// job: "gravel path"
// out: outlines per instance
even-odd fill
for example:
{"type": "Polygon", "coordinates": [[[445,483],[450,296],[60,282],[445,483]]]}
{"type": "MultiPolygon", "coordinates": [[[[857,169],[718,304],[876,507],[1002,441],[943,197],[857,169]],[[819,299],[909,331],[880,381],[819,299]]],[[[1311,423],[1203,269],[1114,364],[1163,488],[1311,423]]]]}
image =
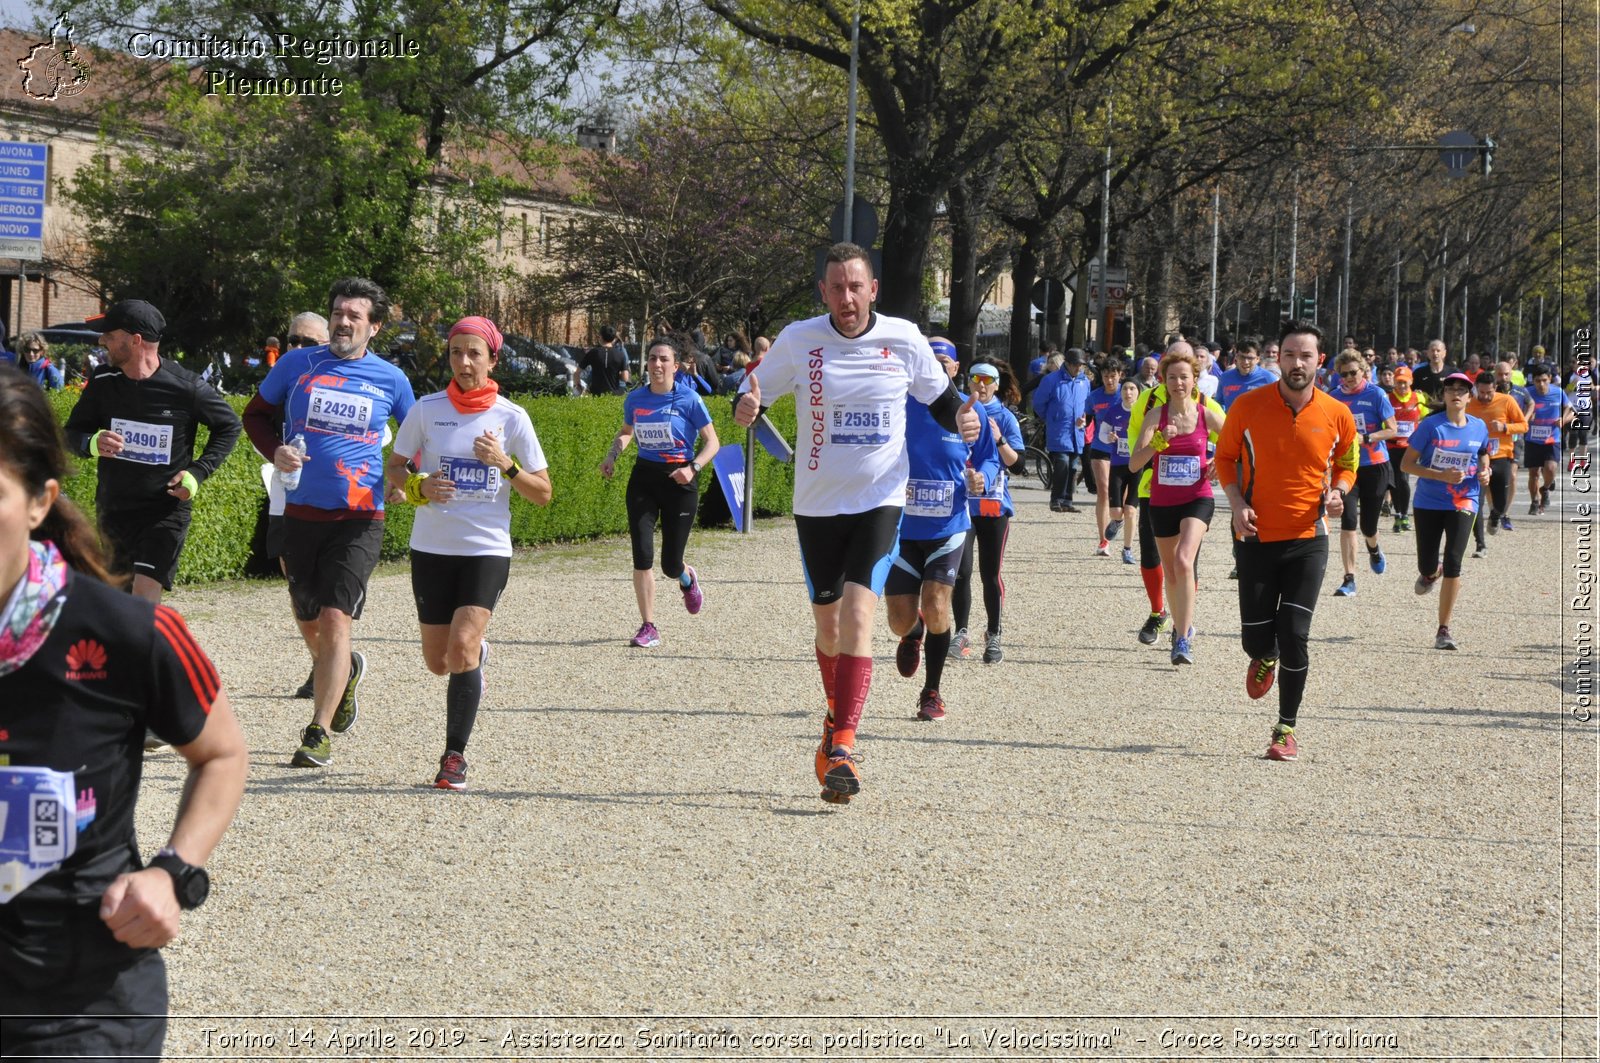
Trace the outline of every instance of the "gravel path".
{"type": "MultiPolygon", "coordinates": [[[[1222,513],[1203,555],[1195,665],[1180,672],[1133,638],[1145,610],[1137,569],[1092,554],[1092,516],[1051,516],[1041,491],[1022,489],[1010,543],[1004,664],[952,663],[943,684],[951,715],[939,725],[913,721],[918,684],[894,673],[892,641],[880,622],[875,681],[862,732],[866,792],[845,810],[820,803],[810,764],[822,704],[790,522],[767,520],[753,536],[697,532],[689,551],[707,586],[706,611],[691,619],[661,583],[662,647],[643,652],[624,645],[637,623],[622,540],[521,555],[492,626],[491,688],[472,743],[467,794],[429,788],[443,740],[443,682],[422,667],[406,568],[389,565],[374,578],[357,642],[370,661],[359,721],[323,772],[287,766],[310,705],[288,697],[307,672],[281,583],[180,588],[171,598],[215,657],[255,755],[241,816],[213,859],[214,895],[168,951],[173,987],[170,1056],[396,1058],[896,1057],[1592,1057],[1595,1052],[1596,727],[1562,716],[1563,639],[1571,637],[1576,532],[1553,518],[1524,518],[1469,567],[1452,654],[1432,650],[1434,600],[1415,598],[1411,536],[1383,534],[1391,572],[1359,575],[1359,597],[1336,600],[1337,552],[1318,608],[1298,764],[1262,760],[1276,701],[1246,700],[1222,513]]],[[[181,781],[181,761],[168,752],[150,758],[140,822],[146,850],[159,846],[181,781]]]]}

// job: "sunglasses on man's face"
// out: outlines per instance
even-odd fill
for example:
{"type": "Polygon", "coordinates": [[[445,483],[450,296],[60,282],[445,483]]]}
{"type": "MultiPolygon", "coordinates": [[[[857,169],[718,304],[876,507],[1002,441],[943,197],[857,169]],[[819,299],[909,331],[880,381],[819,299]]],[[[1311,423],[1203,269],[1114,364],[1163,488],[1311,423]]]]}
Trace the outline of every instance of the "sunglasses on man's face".
{"type": "Polygon", "coordinates": [[[318,345],[324,341],[316,339],[311,337],[298,335],[289,335],[288,340],[289,348],[318,345]]]}

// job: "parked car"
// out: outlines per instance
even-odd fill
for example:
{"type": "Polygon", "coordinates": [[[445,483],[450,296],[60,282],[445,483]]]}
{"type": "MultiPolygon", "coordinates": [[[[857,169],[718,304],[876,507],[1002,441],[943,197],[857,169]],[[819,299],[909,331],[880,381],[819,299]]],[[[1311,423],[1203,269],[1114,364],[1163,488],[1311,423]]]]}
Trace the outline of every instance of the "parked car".
{"type": "Polygon", "coordinates": [[[577,365],[549,346],[523,336],[507,335],[501,357],[501,365],[513,371],[529,373],[546,380],[545,390],[551,393],[570,395],[575,393],[578,376],[577,365]]]}
{"type": "MultiPolygon", "coordinates": [[[[93,347],[99,345],[99,338],[101,334],[84,326],[83,322],[58,323],[38,330],[48,344],[81,344],[93,347]]],[[[7,347],[14,350],[17,339],[16,335],[7,338],[7,347]]]]}

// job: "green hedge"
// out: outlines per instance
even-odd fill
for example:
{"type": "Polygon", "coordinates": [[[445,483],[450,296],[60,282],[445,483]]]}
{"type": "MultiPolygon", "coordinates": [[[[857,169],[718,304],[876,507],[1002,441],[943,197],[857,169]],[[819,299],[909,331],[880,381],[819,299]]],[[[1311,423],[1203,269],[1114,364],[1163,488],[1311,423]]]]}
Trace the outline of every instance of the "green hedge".
{"type": "MultiPolygon", "coordinates": [[[[635,450],[629,449],[609,482],[597,470],[621,422],[622,396],[602,396],[579,399],[561,397],[515,398],[528,411],[550,466],[554,497],[547,507],[535,507],[513,495],[511,537],[519,546],[625,534],[627,528],[624,493],[635,450]]],[[[193,521],[176,578],[180,583],[236,578],[268,570],[262,560],[260,528],[267,501],[259,470],[262,460],[244,436],[220,470],[203,485],[195,504],[193,521]]],[[[758,515],[788,514],[792,506],[793,466],[778,463],[757,444],[755,503],[758,515]]],[[[407,553],[412,519],[410,505],[386,506],[384,558],[399,558],[407,553]]],[[[64,492],[93,516],[97,463],[94,459],[73,458],[77,470],[64,492]]],[[[706,400],[723,445],[743,441],[745,433],[733,423],[730,398],[718,396],[706,400]]],[[[793,440],[795,423],[793,401],[785,399],[769,413],[781,431],[793,440]]],[[[49,394],[63,424],[80,393],[70,389],[49,394]]],[[[714,475],[702,477],[702,491],[717,490],[714,475]]],[[[229,396],[229,403],[240,412],[248,398],[229,396]]]]}

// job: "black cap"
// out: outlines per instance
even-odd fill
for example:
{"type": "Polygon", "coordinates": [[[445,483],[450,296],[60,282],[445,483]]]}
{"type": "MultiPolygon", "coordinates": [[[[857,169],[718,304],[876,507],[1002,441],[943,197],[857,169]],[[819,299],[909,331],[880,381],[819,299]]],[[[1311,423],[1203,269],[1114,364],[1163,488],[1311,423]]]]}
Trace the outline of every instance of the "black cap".
{"type": "Polygon", "coordinates": [[[1072,365],[1083,365],[1084,353],[1081,349],[1075,347],[1069,349],[1065,354],[1065,364],[1072,365]]]}
{"type": "Polygon", "coordinates": [[[87,319],[84,324],[88,328],[101,333],[120,330],[139,335],[150,341],[160,340],[166,324],[163,316],[156,308],[147,302],[135,299],[118,301],[101,314],[87,319]]]}

